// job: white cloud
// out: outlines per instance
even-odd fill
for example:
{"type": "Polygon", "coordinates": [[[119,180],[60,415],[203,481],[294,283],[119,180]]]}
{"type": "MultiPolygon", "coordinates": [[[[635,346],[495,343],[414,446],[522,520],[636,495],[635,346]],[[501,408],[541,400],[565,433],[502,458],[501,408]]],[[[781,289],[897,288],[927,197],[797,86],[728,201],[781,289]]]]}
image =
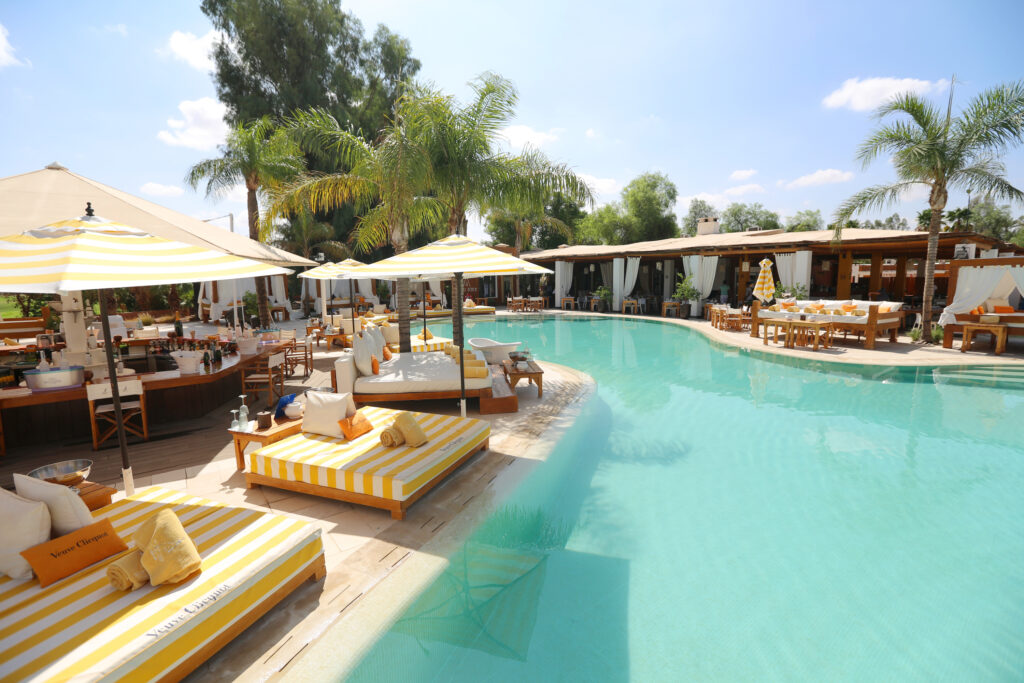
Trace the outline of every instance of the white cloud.
{"type": "Polygon", "coordinates": [[[744,170],[736,170],[731,173],[729,177],[732,180],[739,181],[746,180],[752,177],[757,174],[757,170],[753,169],[746,169],[744,170]]]}
{"type": "Polygon", "coordinates": [[[800,177],[790,182],[779,181],[779,184],[787,189],[792,189],[845,182],[850,180],[855,176],[852,172],[833,169],[820,169],[812,173],[800,177]]]}
{"type": "Polygon", "coordinates": [[[153,182],[147,182],[140,187],[140,191],[144,194],[153,196],[166,197],[172,197],[181,196],[184,191],[181,187],[170,185],[165,185],[153,182]]]}
{"type": "Polygon", "coordinates": [[[169,38],[167,49],[174,58],[185,63],[198,70],[206,72],[212,71],[214,67],[212,56],[213,45],[220,40],[222,34],[214,30],[211,30],[202,36],[198,36],[188,32],[174,31],[169,38]]]}
{"type": "Polygon", "coordinates": [[[565,129],[557,128],[553,128],[546,131],[539,131],[534,129],[529,126],[517,124],[505,128],[500,131],[500,135],[506,139],[513,148],[520,149],[528,145],[534,147],[539,148],[546,144],[556,141],[559,135],[565,129]]]}
{"type": "Polygon", "coordinates": [[[929,186],[922,184],[916,184],[903,191],[900,195],[900,200],[905,202],[916,203],[926,202],[928,199],[930,194],[930,190],[929,186]]]}
{"type": "Polygon", "coordinates": [[[723,195],[731,197],[754,193],[764,193],[765,189],[759,184],[753,183],[730,187],[723,191],[723,195]]]}
{"type": "Polygon", "coordinates": [[[26,66],[30,64],[27,60],[20,60],[15,57],[15,49],[10,43],[7,38],[9,34],[8,30],[0,23],[0,68],[11,66],[26,66]]]}
{"type": "Polygon", "coordinates": [[[116,24],[108,24],[103,27],[104,32],[109,33],[115,33],[120,35],[123,37],[127,37],[128,32],[126,24],[121,23],[116,24]]]}
{"type": "Polygon", "coordinates": [[[885,103],[897,95],[908,92],[921,95],[941,92],[949,86],[949,81],[943,79],[932,81],[909,78],[867,78],[863,80],[855,78],[845,80],[842,86],[825,97],[821,103],[828,108],[846,108],[856,111],[865,111],[873,109],[885,103]]]}
{"type": "Polygon", "coordinates": [[[168,119],[167,123],[171,130],[161,130],[156,137],[170,146],[180,146],[203,151],[213,149],[224,141],[229,128],[223,119],[226,109],[225,105],[209,97],[205,97],[197,100],[185,100],[178,105],[184,119],[168,119]]]}
{"type": "Polygon", "coordinates": [[[593,128],[588,128],[585,132],[585,136],[590,139],[594,139],[599,137],[599,133],[593,128]]]}
{"type": "Polygon", "coordinates": [[[600,178],[590,174],[582,173],[576,174],[587,183],[599,200],[602,199],[606,200],[615,196],[621,191],[622,186],[616,179],[610,178],[600,178]]]}

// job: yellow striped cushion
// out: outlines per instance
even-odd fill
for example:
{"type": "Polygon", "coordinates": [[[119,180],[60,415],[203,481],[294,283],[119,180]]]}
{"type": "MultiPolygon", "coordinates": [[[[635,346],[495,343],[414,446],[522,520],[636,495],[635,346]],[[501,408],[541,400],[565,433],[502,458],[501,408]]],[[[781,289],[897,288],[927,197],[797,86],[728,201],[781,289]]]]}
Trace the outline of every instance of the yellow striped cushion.
{"type": "Polygon", "coordinates": [[[408,498],[429,481],[489,437],[490,424],[482,420],[424,413],[412,413],[428,436],[428,443],[416,448],[406,447],[386,448],[380,444],[380,432],[390,425],[397,410],[368,406],[361,408],[374,427],[372,431],[352,441],[311,434],[300,433],[247,454],[247,461],[250,472],[288,481],[297,481],[400,501],[408,498]]]}
{"type": "Polygon", "coordinates": [[[127,538],[150,515],[166,505],[178,514],[204,559],[200,576],[176,586],[145,586],[128,594],[111,588],[105,574],[106,565],[116,556],[42,589],[36,581],[0,583],[0,680],[42,679],[81,680],[134,680],[159,678],[252,609],[257,598],[272,592],[298,574],[323,552],[319,530],[297,520],[250,509],[224,505],[163,489],[151,488],[130,499],[119,501],[95,513],[94,517],[109,519],[120,536],[127,538]]]}

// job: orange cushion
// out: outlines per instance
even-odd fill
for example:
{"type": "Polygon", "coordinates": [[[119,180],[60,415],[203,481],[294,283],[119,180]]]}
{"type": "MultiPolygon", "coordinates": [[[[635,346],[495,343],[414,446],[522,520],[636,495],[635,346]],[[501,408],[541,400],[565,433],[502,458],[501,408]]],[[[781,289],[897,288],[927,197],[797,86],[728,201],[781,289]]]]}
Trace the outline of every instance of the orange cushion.
{"type": "Polygon", "coordinates": [[[338,421],[341,430],[347,440],[352,440],[371,431],[373,427],[369,420],[362,413],[360,409],[352,416],[338,421]]]}
{"type": "Polygon", "coordinates": [[[841,307],[843,311],[848,312],[855,310],[858,307],[854,304],[842,304],[841,307]]]}
{"type": "MultiPolygon", "coordinates": [[[[386,361],[392,359],[392,353],[389,347],[385,344],[382,351],[383,359],[386,361]]],[[[379,369],[379,363],[378,365],[378,371],[379,369]]],[[[373,357],[370,359],[373,360],[373,357]]],[[[374,374],[380,374],[379,373],[374,374]]]]}
{"type": "Polygon", "coordinates": [[[788,308],[795,307],[797,304],[794,302],[780,302],[779,305],[783,308],[790,309],[788,308]]]}
{"type": "Polygon", "coordinates": [[[127,546],[114,530],[109,518],[83,527],[71,533],[27,549],[20,553],[29,563],[39,580],[40,586],[46,586],[113,555],[127,550],[127,546]]]}
{"type": "Polygon", "coordinates": [[[1010,306],[994,306],[993,313],[1015,313],[1014,308],[1010,306]]]}
{"type": "Polygon", "coordinates": [[[887,313],[891,311],[891,306],[887,305],[880,305],[878,311],[880,313],[887,313]]]}
{"type": "Polygon", "coordinates": [[[372,374],[378,375],[380,370],[380,365],[378,360],[375,355],[371,355],[371,360],[372,374]]]}
{"type": "Polygon", "coordinates": [[[824,304],[820,303],[814,303],[816,304],[812,304],[808,307],[816,310],[820,310],[824,309],[824,304]]]}
{"type": "Polygon", "coordinates": [[[980,315],[985,313],[984,307],[983,305],[979,305],[979,306],[971,311],[972,314],[980,315]]]}

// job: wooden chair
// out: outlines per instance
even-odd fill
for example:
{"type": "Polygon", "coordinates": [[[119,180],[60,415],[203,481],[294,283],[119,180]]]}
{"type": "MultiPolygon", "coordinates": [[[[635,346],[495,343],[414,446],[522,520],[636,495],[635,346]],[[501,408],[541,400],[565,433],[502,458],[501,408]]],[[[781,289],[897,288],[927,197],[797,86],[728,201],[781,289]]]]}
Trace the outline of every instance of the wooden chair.
{"type": "Polygon", "coordinates": [[[294,349],[297,335],[296,330],[280,330],[280,341],[291,342],[290,347],[294,349]]]}
{"type": "Polygon", "coordinates": [[[301,364],[304,369],[304,373],[303,378],[309,377],[312,369],[313,339],[312,335],[307,337],[285,352],[286,356],[287,372],[290,375],[294,374],[295,368],[301,364]]]}
{"type": "MultiPolygon", "coordinates": [[[[99,446],[117,432],[117,422],[112,402],[105,402],[112,399],[112,388],[109,382],[86,385],[90,416],[93,446],[93,450],[97,450],[99,446]]],[[[121,400],[122,420],[126,430],[148,441],[148,420],[143,383],[138,379],[118,382],[118,389],[121,400]],[[137,396],[137,400],[124,400],[137,396]]]]}
{"type": "Polygon", "coordinates": [[[284,376],[286,368],[286,351],[282,351],[268,357],[265,361],[243,369],[241,373],[242,383],[242,390],[244,394],[255,393],[258,397],[261,392],[267,392],[269,406],[275,405],[275,398],[280,398],[284,393],[284,376]]]}
{"type": "Polygon", "coordinates": [[[622,303],[622,313],[630,312],[636,315],[638,308],[638,301],[635,299],[624,299],[622,303]]]}

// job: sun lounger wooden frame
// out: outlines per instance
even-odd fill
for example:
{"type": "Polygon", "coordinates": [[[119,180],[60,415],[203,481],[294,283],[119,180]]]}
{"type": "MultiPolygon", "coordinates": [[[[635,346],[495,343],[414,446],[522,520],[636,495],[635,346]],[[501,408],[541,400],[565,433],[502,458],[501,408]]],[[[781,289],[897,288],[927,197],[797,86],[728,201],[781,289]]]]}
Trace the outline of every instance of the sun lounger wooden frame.
{"type": "MultiPolygon", "coordinates": [[[[403,520],[407,509],[477,453],[490,447],[488,437],[424,484],[405,500],[394,500],[362,493],[358,493],[299,481],[286,480],[245,471],[246,486],[250,489],[258,485],[278,488],[386,510],[390,512],[392,519],[403,520]]],[[[288,430],[285,436],[290,436],[301,431],[301,422],[297,422],[293,427],[288,430]]]]}
{"type": "MultiPolygon", "coordinates": [[[[954,301],[960,267],[1009,266],[1019,266],[1024,265],[1024,258],[1017,256],[1015,257],[1002,257],[983,259],[955,260],[949,262],[948,268],[949,274],[947,292],[947,301],[954,301]]],[[[943,348],[953,348],[954,334],[963,334],[963,323],[980,322],[980,314],[955,314],[955,323],[950,323],[943,327],[943,348]]],[[[1018,317],[1019,313],[1005,314],[986,313],[986,315],[1000,315],[999,323],[1024,323],[1024,316],[1018,317]]],[[[1007,336],[1024,336],[1024,327],[1007,326],[1007,336]]]]}

